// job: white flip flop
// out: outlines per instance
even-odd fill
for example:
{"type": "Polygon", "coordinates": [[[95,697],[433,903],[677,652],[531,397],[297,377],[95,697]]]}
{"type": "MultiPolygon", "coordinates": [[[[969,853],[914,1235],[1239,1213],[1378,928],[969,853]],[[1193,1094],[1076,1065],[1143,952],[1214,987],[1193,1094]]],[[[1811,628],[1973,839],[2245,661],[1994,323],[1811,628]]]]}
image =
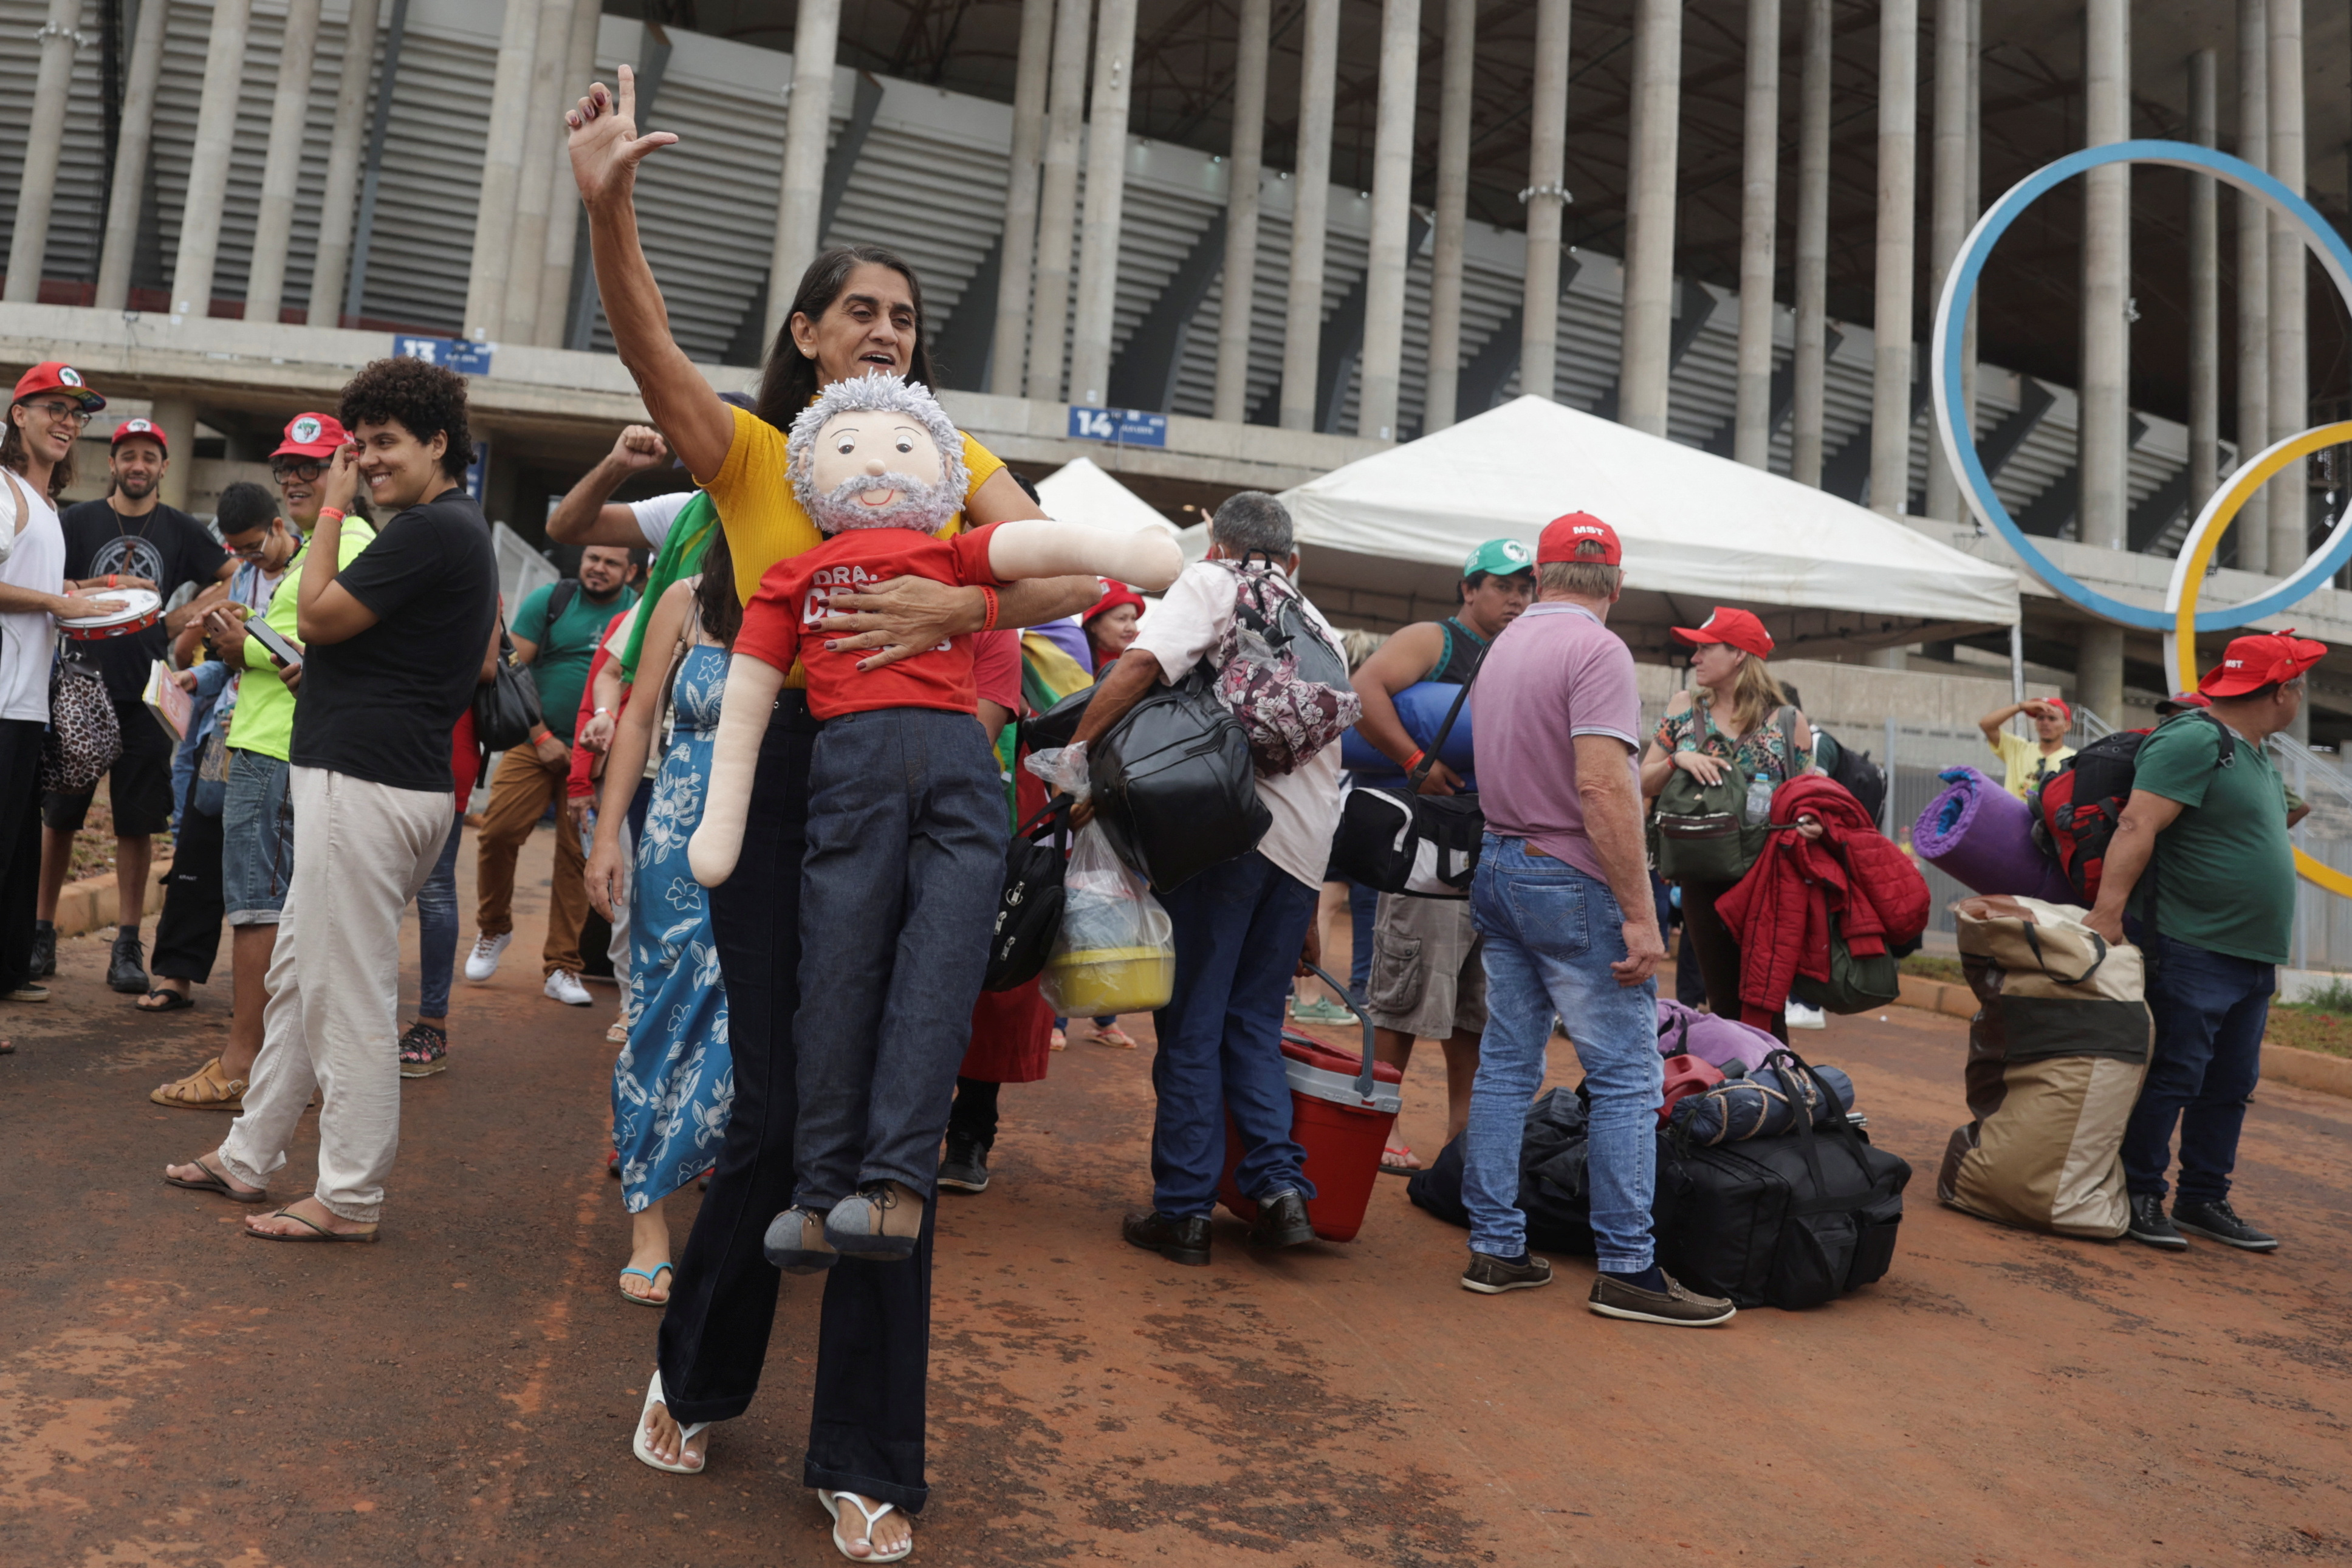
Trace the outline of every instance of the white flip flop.
{"type": "MultiPolygon", "coordinates": [[[[651,1379],[633,1437],[632,1451],[640,1461],[656,1469],[674,1474],[693,1475],[701,1473],[704,1466],[668,1463],[658,1458],[650,1448],[646,1432],[646,1417],[656,1403],[667,1406],[663,1395],[660,1375],[656,1369],[651,1379]]],[[[705,1430],[710,1423],[704,1422],[682,1427],[681,1447],[705,1430]]]]}
{"type": "Polygon", "coordinates": [[[899,1547],[890,1550],[876,1549],[864,1558],[854,1555],[841,1533],[841,1502],[845,1500],[865,1520],[865,1539],[871,1544],[872,1526],[896,1506],[887,1502],[868,1511],[863,1500],[856,1494],[819,1489],[816,1493],[818,1500],[835,1521],[832,1536],[833,1542],[844,1557],[860,1563],[887,1563],[901,1561],[911,1553],[914,1542],[911,1537],[899,1547]]]}

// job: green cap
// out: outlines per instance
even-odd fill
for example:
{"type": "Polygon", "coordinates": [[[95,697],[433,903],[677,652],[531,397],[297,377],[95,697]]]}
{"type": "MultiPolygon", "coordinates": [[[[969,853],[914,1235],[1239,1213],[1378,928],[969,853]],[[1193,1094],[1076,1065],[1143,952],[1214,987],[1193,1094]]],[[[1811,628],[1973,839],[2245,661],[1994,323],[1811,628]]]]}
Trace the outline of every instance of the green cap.
{"type": "Polygon", "coordinates": [[[1465,579],[1480,572],[1506,576],[1533,570],[1536,564],[1534,552],[1529,546],[1517,538],[1505,538],[1487,540],[1477,547],[1465,559],[1462,575],[1465,579]]]}

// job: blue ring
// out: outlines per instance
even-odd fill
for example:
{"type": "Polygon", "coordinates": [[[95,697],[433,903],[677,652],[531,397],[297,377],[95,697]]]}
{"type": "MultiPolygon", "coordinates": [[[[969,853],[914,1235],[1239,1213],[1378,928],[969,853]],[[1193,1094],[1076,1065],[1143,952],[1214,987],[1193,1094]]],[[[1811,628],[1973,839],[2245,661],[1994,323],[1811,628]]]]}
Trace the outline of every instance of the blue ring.
{"type": "MultiPolygon", "coordinates": [[[[2176,618],[2168,611],[2142,609],[2098,592],[2061,570],[2041,551],[2007,512],[1981,463],[1972,434],[1954,423],[1952,410],[1962,405],[1963,338],[1969,303],[1994,244],[2034,200],[2061,182],[2089,170],[2117,163],[2150,162],[2212,175],[2258,196],[2301,225],[2326,268],[2352,308],[2352,248],[2308,203],[2267,172],[2242,160],[2197,144],[2150,139],[2111,143],[2072,152],[2019,182],[1983,214],[1953,260],[1933,329],[1934,361],[1930,390],[1947,452],[1954,459],[1979,516],[1999,532],[2034,573],[2059,595],[2107,620],[2150,631],[2171,632],[2176,618]]],[[[2233,629],[2284,611],[2352,558],[2352,528],[2347,530],[2275,590],[2245,603],[2199,612],[2194,623],[2200,632],[2233,629]]]]}

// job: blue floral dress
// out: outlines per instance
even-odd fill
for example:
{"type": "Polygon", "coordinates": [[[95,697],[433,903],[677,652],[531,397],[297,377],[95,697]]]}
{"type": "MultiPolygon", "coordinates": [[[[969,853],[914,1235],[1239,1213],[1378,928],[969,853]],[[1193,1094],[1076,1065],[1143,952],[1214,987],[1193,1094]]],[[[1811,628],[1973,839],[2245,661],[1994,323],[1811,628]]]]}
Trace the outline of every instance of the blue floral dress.
{"type": "Polygon", "coordinates": [[[613,1082],[614,1144],[620,1154],[625,1207],[637,1213],[713,1166],[730,1115],[734,1089],[727,1005],[706,894],[688,864],[688,844],[704,810],[729,655],[722,648],[704,644],[687,650],[673,686],[674,738],[658,771],[637,847],[631,893],[632,946],[628,1040],[616,1060],[613,1082]]]}

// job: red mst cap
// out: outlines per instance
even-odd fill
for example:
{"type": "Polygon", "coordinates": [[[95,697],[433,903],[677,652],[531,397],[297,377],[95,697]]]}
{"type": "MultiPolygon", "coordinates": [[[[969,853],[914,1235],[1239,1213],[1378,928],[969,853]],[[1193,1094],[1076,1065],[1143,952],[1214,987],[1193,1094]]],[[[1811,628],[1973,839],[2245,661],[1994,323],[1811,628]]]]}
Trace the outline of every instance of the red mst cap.
{"type": "Polygon", "coordinates": [[[2196,690],[2183,690],[2173,694],[2155,705],[2155,711],[2158,717],[2169,716],[2194,708],[2210,708],[2210,699],[2196,690]]]}
{"type": "Polygon", "coordinates": [[[1622,546],[1612,526],[1584,511],[1565,515],[1547,525],[1540,535],[1537,557],[1538,564],[1582,561],[1613,566],[1622,564],[1622,546]],[[1596,540],[1603,547],[1601,555],[1579,554],[1580,544],[1596,540]]]}
{"type": "Polygon", "coordinates": [[[2071,706],[2063,697],[2054,695],[2042,700],[2051,706],[2055,707],[2072,724],[2073,715],[2071,706]]]}
{"type": "Polygon", "coordinates": [[[285,428],[283,440],[270,456],[295,455],[320,459],[331,457],[335,451],[350,439],[344,429],[333,416],[317,413],[304,413],[296,416],[285,428]]]}
{"type": "Polygon", "coordinates": [[[1671,628],[1674,637],[1695,647],[1719,643],[1740,650],[1760,659],[1769,656],[1775,643],[1758,616],[1743,609],[1716,606],[1706,622],[1697,629],[1671,628]]]}
{"type": "Polygon", "coordinates": [[[124,440],[139,437],[149,439],[168,455],[168,442],[163,428],[145,417],[134,417],[124,420],[115,430],[110,439],[110,444],[119,446],[124,440]]]}
{"type": "Polygon", "coordinates": [[[2288,682],[2303,674],[2326,654],[2324,643],[2296,637],[2291,629],[2283,633],[2246,635],[2232,640],[2225,649],[2222,662],[2201,676],[2197,689],[2209,698],[2225,698],[2247,694],[2272,684],[2288,682]]]}
{"type": "Polygon", "coordinates": [[[1142,597],[1128,585],[1114,580],[1104,579],[1102,598],[1080,614],[1081,624],[1090,625],[1097,618],[1124,605],[1132,605],[1139,613],[1146,608],[1142,597]]]}
{"type": "Polygon", "coordinates": [[[74,399],[87,413],[104,408],[106,400],[86,385],[79,372],[68,365],[57,361],[45,361],[32,367],[16,383],[12,402],[21,402],[34,396],[51,392],[62,392],[74,399]]]}

